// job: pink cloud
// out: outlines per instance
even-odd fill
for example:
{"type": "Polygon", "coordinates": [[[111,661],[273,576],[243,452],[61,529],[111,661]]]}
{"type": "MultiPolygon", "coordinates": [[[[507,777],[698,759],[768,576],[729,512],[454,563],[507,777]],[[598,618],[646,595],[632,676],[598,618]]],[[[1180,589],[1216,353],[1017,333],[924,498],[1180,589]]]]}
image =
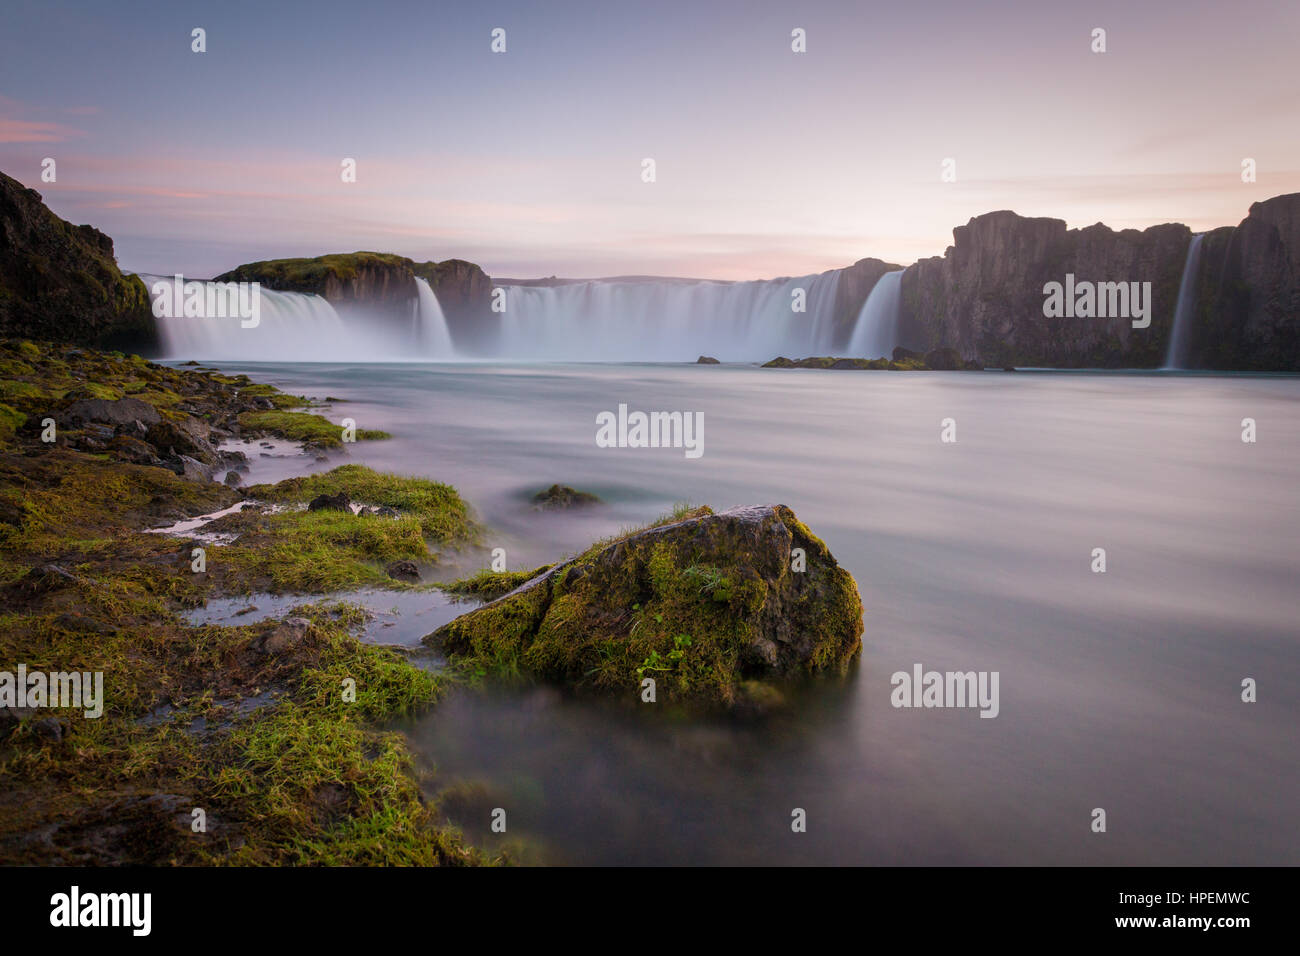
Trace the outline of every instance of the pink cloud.
{"type": "Polygon", "coordinates": [[[0,143],[62,142],[73,137],[84,135],[81,131],[56,123],[36,122],[0,117],[0,143]]]}

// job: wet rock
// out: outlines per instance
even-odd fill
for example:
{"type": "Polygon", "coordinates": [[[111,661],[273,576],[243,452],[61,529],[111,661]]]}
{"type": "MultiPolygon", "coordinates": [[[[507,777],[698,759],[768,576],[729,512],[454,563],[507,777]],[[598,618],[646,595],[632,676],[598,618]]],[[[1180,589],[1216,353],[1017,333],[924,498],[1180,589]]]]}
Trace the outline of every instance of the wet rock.
{"type": "Polygon", "coordinates": [[[162,459],[161,464],[179,476],[187,480],[199,482],[208,482],[212,480],[213,467],[183,454],[162,459]]]}
{"type": "Polygon", "coordinates": [[[118,434],[108,445],[108,452],[119,460],[130,464],[147,465],[157,465],[160,461],[154,447],[141,439],[133,437],[127,434],[118,434]]]}
{"type": "Polygon", "coordinates": [[[312,499],[308,505],[308,511],[329,510],[335,510],[351,513],[351,499],[345,492],[339,492],[333,495],[320,495],[312,499]]]}
{"type": "Polygon", "coordinates": [[[268,655],[280,655],[298,646],[304,641],[311,629],[311,623],[307,618],[293,617],[285,620],[269,633],[255,640],[253,644],[254,649],[268,655]]]}
{"type": "Polygon", "coordinates": [[[130,398],[124,398],[119,400],[90,399],[74,402],[63,413],[64,421],[70,424],[99,423],[113,426],[124,425],[138,421],[149,427],[162,421],[161,416],[153,406],[141,400],[130,398]]]}
{"type": "Polygon", "coordinates": [[[223,480],[224,484],[231,487],[236,487],[242,483],[242,477],[238,471],[232,470],[228,470],[223,480]]]}
{"type": "Polygon", "coordinates": [[[424,639],[456,659],[484,662],[507,660],[521,672],[587,691],[626,697],[635,695],[644,676],[656,679],[659,697],[736,707],[744,680],[775,682],[807,676],[844,674],[861,651],[862,605],[852,576],[838,565],[828,548],[784,505],[739,508],[719,513],[700,508],[676,521],[638,531],[558,565],[503,596],[452,621],[424,639]]]}
{"type": "Polygon", "coordinates": [[[217,453],[208,439],[209,428],[193,418],[177,422],[163,421],[150,426],[146,435],[146,441],[158,448],[160,453],[187,456],[210,463],[215,463],[218,459],[217,453]]]}
{"type": "Polygon", "coordinates": [[[585,506],[600,503],[600,498],[593,494],[576,490],[569,486],[554,484],[548,488],[535,494],[532,499],[535,507],[545,510],[585,506]]]}
{"type": "Polygon", "coordinates": [[[766,682],[754,680],[746,680],[739,685],[736,697],[735,708],[738,714],[751,717],[763,717],[783,708],[786,704],[785,695],[777,688],[766,682]]]}
{"type": "Polygon", "coordinates": [[[420,579],[419,567],[412,561],[403,559],[392,562],[385,567],[385,571],[388,576],[397,580],[412,582],[420,579]]]}
{"type": "Polygon", "coordinates": [[[957,350],[950,348],[939,348],[926,352],[924,360],[929,369],[937,371],[943,371],[960,370],[965,368],[965,361],[957,350]]]}

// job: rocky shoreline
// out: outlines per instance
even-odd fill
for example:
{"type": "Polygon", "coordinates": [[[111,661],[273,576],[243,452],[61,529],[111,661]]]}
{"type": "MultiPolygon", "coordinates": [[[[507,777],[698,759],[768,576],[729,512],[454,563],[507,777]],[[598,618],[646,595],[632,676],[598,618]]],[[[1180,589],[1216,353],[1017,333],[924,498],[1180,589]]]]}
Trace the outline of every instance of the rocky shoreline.
{"type": "MultiPolygon", "coordinates": [[[[11,339],[0,343],[0,583],[6,602],[0,629],[0,668],[103,674],[102,716],[0,700],[0,864],[477,864],[514,861],[507,849],[490,855],[467,845],[429,793],[403,736],[383,726],[432,706],[451,685],[485,679],[542,681],[635,704],[650,677],[667,705],[759,715],[781,705],[781,682],[845,673],[860,653],[862,624],[856,586],[815,537],[784,508],[715,516],[705,508],[595,546],[586,555],[520,574],[487,570],[445,585],[432,580],[481,561],[481,529],[464,499],[450,486],[346,464],[269,484],[243,484],[244,452],[268,437],[295,442],[313,456],[339,455],[346,442],[327,404],[202,366],[166,367],[132,355],[11,339]],[[330,597],[360,588],[445,592],[490,603],[425,640],[451,657],[450,668],[434,673],[401,649],[361,641],[367,610],[330,597]],[[301,595],[299,607],[247,623],[192,623],[191,611],[236,595],[301,595]],[[534,631],[497,626],[544,589],[547,598],[534,631]],[[565,667],[531,666],[558,653],[565,667]],[[578,614],[592,626],[573,631],[578,614]],[[487,653],[483,642],[512,650],[487,653]]],[[[582,493],[557,485],[552,496],[580,502],[582,493]]],[[[384,433],[359,430],[357,440],[384,440],[384,433]]]]}

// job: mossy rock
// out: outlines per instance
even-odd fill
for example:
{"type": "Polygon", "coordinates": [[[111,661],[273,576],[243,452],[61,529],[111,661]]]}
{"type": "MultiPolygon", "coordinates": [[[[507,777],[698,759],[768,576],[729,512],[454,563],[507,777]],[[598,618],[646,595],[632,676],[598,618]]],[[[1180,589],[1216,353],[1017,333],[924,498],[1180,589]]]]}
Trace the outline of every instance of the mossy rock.
{"type": "Polygon", "coordinates": [[[548,488],[538,492],[532,496],[532,501],[535,507],[541,510],[564,509],[599,504],[602,500],[596,495],[588,492],[580,491],[569,486],[554,484],[548,488]]]}
{"type": "Polygon", "coordinates": [[[424,640],[441,646],[454,663],[476,674],[532,677],[566,684],[575,690],[636,699],[645,678],[655,678],[657,697],[732,709],[738,702],[741,685],[748,681],[784,682],[810,676],[844,674],[861,651],[862,607],[855,583],[820,540],[784,505],[739,508],[717,514],[706,508],[596,546],[496,600],[449,623],[424,640]]]}

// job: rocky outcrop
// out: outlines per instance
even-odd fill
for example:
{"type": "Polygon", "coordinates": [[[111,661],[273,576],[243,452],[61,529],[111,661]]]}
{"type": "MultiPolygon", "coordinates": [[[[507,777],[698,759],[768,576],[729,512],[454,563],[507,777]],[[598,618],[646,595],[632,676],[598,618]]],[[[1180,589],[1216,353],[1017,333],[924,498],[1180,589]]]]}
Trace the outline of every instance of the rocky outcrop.
{"type": "Polygon", "coordinates": [[[156,330],[145,285],[136,276],[122,274],[116,265],[112,239],[88,225],[74,225],[58,217],[44,205],[40,194],[0,172],[0,337],[27,338],[113,348],[142,349],[156,345],[156,330]]]}
{"type": "Polygon", "coordinates": [[[783,505],[739,508],[717,514],[705,507],[591,549],[585,554],[555,566],[498,599],[452,621],[424,640],[440,646],[453,660],[475,669],[526,675],[562,683],[579,690],[636,700],[644,690],[643,680],[654,678],[658,697],[733,707],[768,698],[773,684],[814,674],[843,674],[861,652],[862,606],[852,576],[838,565],[826,546],[783,505]]]}
{"type": "Polygon", "coordinates": [[[1196,304],[1189,336],[1188,367],[1237,370],[1273,370],[1300,371],[1300,192],[1252,204],[1247,217],[1238,226],[1216,229],[1203,237],[1196,286],[1196,304]]]}
{"type": "Polygon", "coordinates": [[[1115,232],[1101,224],[1070,231],[1061,219],[1023,217],[1004,210],[983,215],[954,230],[954,244],[943,256],[920,260],[904,272],[901,285],[900,346],[927,353],[940,348],[954,348],[964,359],[989,366],[1112,367],[1159,367],[1171,332],[1182,269],[1191,235],[1189,228],[1178,224],[1115,232]],[[1045,284],[1066,282],[1069,273],[1079,282],[1151,282],[1151,320],[1148,328],[1134,329],[1131,316],[1090,317],[1044,316],[1045,284]]]}
{"type": "MultiPolygon", "coordinates": [[[[1069,231],[1060,219],[1028,218],[1003,210],[980,216],[954,231],[954,243],[943,256],[920,260],[905,271],[901,286],[900,345],[926,353],[941,348],[954,348],[964,360],[988,366],[1103,367],[1156,368],[1164,363],[1172,333],[1181,279],[1192,235],[1184,224],[1163,224],[1143,230],[1112,230],[1101,224],[1069,231]],[[1045,284],[1065,281],[1068,273],[1078,281],[1151,283],[1150,327],[1134,329],[1131,316],[1086,317],[1044,316],[1045,284]]],[[[1203,238],[1198,273],[1189,365],[1198,368],[1300,371],[1300,193],[1255,203],[1241,225],[1214,230],[1203,238]]]]}
{"type": "Polygon", "coordinates": [[[363,251],[310,258],[269,260],[245,264],[217,277],[215,281],[256,281],[271,290],[317,294],[343,312],[363,307],[370,315],[378,312],[403,322],[409,320],[418,293],[414,278],[418,276],[428,281],[447,320],[449,331],[457,347],[471,351],[491,339],[491,279],[475,264],[456,259],[420,263],[398,255],[363,251]]]}
{"type": "Polygon", "coordinates": [[[864,258],[841,270],[837,285],[833,317],[833,333],[832,348],[836,350],[846,349],[850,343],[856,322],[863,305],[878,281],[886,273],[899,270],[904,267],[874,258],[864,258]]]}

